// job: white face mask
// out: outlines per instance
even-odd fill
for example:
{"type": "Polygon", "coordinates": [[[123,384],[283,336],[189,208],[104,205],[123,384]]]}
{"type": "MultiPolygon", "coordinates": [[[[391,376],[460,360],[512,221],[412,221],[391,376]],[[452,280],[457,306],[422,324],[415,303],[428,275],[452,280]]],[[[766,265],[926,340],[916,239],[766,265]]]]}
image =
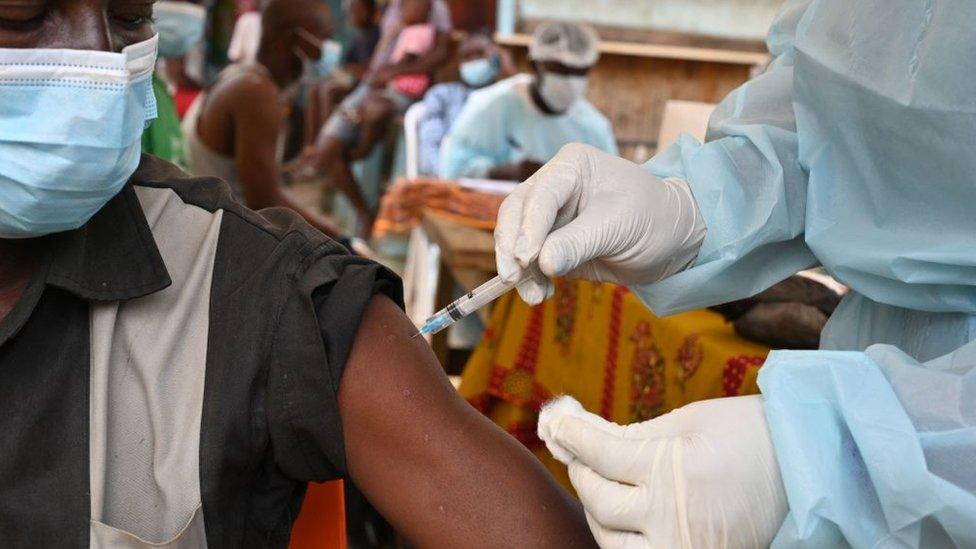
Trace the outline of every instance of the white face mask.
{"type": "Polygon", "coordinates": [[[322,41],[304,29],[300,28],[296,30],[299,36],[308,43],[318,47],[320,54],[318,59],[312,59],[300,48],[296,47],[294,51],[303,64],[303,70],[302,81],[306,83],[318,81],[327,77],[341,64],[343,48],[339,42],[329,39],[322,41]]]}
{"type": "Polygon", "coordinates": [[[558,113],[567,112],[575,103],[586,95],[589,80],[587,76],[566,75],[544,72],[541,77],[541,83],[539,87],[539,92],[541,97],[551,110],[558,113]]]}

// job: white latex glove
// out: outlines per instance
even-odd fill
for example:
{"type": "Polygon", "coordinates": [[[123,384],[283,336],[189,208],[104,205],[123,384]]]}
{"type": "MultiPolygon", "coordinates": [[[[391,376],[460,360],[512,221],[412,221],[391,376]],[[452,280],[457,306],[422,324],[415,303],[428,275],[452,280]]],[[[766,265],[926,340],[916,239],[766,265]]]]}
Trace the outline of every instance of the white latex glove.
{"type": "MultiPolygon", "coordinates": [[[[507,198],[501,207],[495,232],[498,273],[507,281],[517,280],[524,270],[537,261],[542,272],[549,277],[566,276],[633,286],[653,283],[687,268],[696,258],[705,234],[705,225],[688,185],[684,181],[673,179],[661,180],[640,166],[586,145],[572,144],[566,146],[547,164],[507,198]]],[[[519,290],[525,302],[535,305],[551,294],[550,282],[529,281],[520,285],[519,290]]]]}
{"type": "Polygon", "coordinates": [[[764,418],[763,402],[759,395],[698,402],[647,422],[622,427],[587,412],[574,400],[565,396],[545,408],[539,417],[539,434],[555,457],[569,466],[570,478],[583,504],[594,536],[603,549],[692,548],[748,548],[769,547],[788,511],[782,480],[764,418]]]}

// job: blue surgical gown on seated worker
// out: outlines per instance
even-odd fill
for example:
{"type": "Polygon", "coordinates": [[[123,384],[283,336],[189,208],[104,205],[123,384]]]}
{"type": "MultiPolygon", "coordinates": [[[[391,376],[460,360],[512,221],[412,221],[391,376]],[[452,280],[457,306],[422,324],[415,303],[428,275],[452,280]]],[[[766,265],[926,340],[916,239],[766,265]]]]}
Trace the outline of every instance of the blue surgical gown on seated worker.
{"type": "Polygon", "coordinates": [[[444,142],[441,154],[440,176],[451,179],[465,178],[486,178],[493,167],[531,160],[544,163],[552,158],[564,145],[575,142],[588,144],[610,153],[617,154],[617,147],[611,124],[594,106],[584,99],[579,100],[564,114],[553,116],[543,113],[531,99],[530,88],[533,78],[523,74],[502,81],[472,94],[444,142]]]}
{"type": "Polygon", "coordinates": [[[704,145],[685,135],[646,165],[656,176],[685,178],[698,201],[708,229],[698,260],[691,269],[636,291],[660,315],[747,297],[804,268],[820,264],[851,289],[825,329],[820,352],[773,352],[759,376],[768,420],[791,509],[773,547],[976,547],[976,188],[976,0],[790,0],[772,29],[768,44],[774,60],[766,72],[731,94],[714,113],[704,145]]]}

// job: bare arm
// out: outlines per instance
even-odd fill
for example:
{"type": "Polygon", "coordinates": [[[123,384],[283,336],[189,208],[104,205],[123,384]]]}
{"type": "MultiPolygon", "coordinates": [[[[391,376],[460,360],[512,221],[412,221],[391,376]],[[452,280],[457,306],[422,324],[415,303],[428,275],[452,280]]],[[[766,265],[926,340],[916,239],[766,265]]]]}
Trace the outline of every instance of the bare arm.
{"type": "Polygon", "coordinates": [[[165,66],[166,75],[170,81],[179,87],[193,89],[199,89],[203,87],[200,83],[193,80],[190,76],[186,74],[185,67],[185,57],[166,59],[165,66]]]}
{"type": "Polygon", "coordinates": [[[357,80],[361,80],[365,76],[369,69],[368,64],[356,63],[351,63],[345,64],[342,68],[351,75],[357,80]]]}
{"type": "Polygon", "coordinates": [[[261,79],[245,77],[239,82],[233,110],[235,133],[235,158],[246,205],[254,210],[272,207],[284,207],[296,211],[312,225],[329,236],[338,236],[340,231],[331,220],[305,207],[280,182],[277,155],[279,134],[281,130],[282,118],[276,87],[261,79]]]}
{"type": "Polygon", "coordinates": [[[559,547],[596,547],[579,506],[550,476],[527,450],[457,396],[423,339],[410,339],[415,330],[400,310],[385,297],[375,297],[367,310],[341,383],[339,398],[350,475],[375,506],[411,541],[420,547],[559,547]]]}
{"type": "Polygon", "coordinates": [[[515,181],[524,182],[543,166],[541,163],[533,160],[524,160],[518,163],[496,166],[489,173],[489,178],[508,181],[515,181]]]}

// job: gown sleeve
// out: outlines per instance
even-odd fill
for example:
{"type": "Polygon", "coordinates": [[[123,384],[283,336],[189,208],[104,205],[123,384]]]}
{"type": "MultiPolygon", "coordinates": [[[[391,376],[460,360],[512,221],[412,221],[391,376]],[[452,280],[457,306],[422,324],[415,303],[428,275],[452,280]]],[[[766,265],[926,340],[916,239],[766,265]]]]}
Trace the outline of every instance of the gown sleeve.
{"type": "Polygon", "coordinates": [[[660,316],[742,299],[757,294],[793,274],[818,263],[804,241],[807,175],[799,161],[798,140],[793,104],[794,40],[797,28],[810,1],[791,0],[771,29],[767,44],[774,59],[765,72],[734,91],[717,108],[710,120],[708,135],[704,145],[686,134],[644,166],[659,178],[676,178],[688,181],[708,230],[697,260],[691,268],[652,285],[634,288],[635,292],[660,316]]]}
{"type": "Polygon", "coordinates": [[[511,120],[513,116],[517,115],[504,94],[493,88],[472,95],[458,117],[444,141],[441,154],[441,176],[448,179],[471,178],[487,178],[492,168],[508,163],[511,147],[508,141],[508,128],[512,127],[511,120]]]}
{"type": "Polygon", "coordinates": [[[772,547],[976,547],[976,529],[972,528],[976,510],[976,388],[976,341],[943,357],[922,363],[890,345],[875,345],[864,352],[816,351],[773,352],[760,372],[759,383],[765,399],[766,414],[789,503],[789,513],[772,547]]]}

